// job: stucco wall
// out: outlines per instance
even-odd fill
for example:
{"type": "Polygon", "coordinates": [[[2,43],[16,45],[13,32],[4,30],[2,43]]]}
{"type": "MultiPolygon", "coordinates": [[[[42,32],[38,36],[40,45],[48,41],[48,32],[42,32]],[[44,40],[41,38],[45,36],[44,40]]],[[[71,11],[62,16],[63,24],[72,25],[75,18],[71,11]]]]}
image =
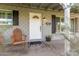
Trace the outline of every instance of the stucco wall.
{"type": "MultiPolygon", "coordinates": [[[[8,26],[6,32],[5,30],[3,34],[5,39],[5,41],[4,39],[5,44],[11,43],[11,37],[13,29],[17,27],[21,28],[22,32],[27,35],[27,39],[28,39],[29,31],[29,26],[28,22],[29,24],[28,19],[28,12],[26,10],[28,9],[17,7],[4,5],[1,4],[0,7],[0,9],[7,10],[18,10],[19,12],[19,26],[8,26]]],[[[5,27],[7,26],[3,26],[1,28],[5,27]]]]}
{"type": "MultiPolygon", "coordinates": [[[[40,13],[43,15],[41,16],[46,18],[48,22],[51,22],[51,15],[55,15],[59,17],[62,17],[63,16],[63,12],[53,11],[49,11],[39,10],[27,8],[19,7],[7,5],[0,4],[0,9],[9,10],[18,10],[19,12],[19,26],[8,26],[7,30],[6,31],[5,30],[3,34],[5,38],[5,42],[6,44],[11,43],[11,39],[12,31],[15,27],[17,27],[21,28],[22,32],[27,35],[27,39],[29,39],[29,12],[33,12],[40,13]]],[[[52,29],[51,25],[46,25],[45,22],[47,22],[42,20],[43,24],[42,23],[43,26],[42,27],[43,31],[42,29],[43,33],[43,38],[44,40],[46,35],[51,35],[52,34],[51,30],[52,31],[51,27],[52,29]]],[[[7,26],[2,26],[5,27],[7,26]]]]}

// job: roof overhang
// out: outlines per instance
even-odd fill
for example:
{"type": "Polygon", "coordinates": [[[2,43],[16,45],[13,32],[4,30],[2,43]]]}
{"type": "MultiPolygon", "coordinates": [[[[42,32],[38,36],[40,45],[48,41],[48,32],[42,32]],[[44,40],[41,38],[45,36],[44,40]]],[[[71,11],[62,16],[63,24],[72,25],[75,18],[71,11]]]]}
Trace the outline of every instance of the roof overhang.
{"type": "Polygon", "coordinates": [[[17,7],[20,6],[18,7],[30,8],[36,9],[47,10],[51,10],[52,11],[53,10],[62,11],[63,9],[61,5],[59,4],[61,3],[14,3],[10,4],[12,3],[7,4],[3,3],[6,5],[17,6],[17,7]]]}

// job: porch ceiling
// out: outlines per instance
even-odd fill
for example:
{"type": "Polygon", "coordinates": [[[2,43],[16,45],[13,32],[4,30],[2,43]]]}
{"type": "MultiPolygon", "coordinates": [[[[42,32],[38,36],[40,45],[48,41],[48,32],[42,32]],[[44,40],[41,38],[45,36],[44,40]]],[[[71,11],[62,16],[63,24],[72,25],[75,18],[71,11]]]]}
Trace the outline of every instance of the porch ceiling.
{"type": "Polygon", "coordinates": [[[63,10],[62,6],[58,3],[13,3],[11,4],[12,3],[6,5],[18,6],[28,8],[40,9],[45,10],[56,10],[60,11],[63,10]]]}
{"type": "MultiPolygon", "coordinates": [[[[20,7],[27,8],[37,9],[44,10],[54,11],[55,10],[60,11],[64,11],[62,6],[58,3],[4,3],[0,4],[1,5],[7,5],[20,7]]],[[[74,3],[74,4],[71,8],[71,13],[79,13],[79,3],[74,3]]]]}

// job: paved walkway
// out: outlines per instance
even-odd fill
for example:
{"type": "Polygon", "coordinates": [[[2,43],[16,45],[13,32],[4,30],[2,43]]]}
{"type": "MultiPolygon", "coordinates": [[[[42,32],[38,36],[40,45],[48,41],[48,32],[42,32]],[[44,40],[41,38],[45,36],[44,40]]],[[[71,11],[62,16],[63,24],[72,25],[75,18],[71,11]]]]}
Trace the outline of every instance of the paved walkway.
{"type": "Polygon", "coordinates": [[[46,46],[45,44],[41,44],[31,45],[30,48],[26,49],[28,48],[24,47],[26,48],[22,47],[18,47],[12,48],[14,47],[8,46],[6,47],[5,51],[1,51],[0,54],[0,55],[5,56],[63,56],[64,54],[64,40],[54,40],[50,43],[48,44],[51,44],[46,46]]]}

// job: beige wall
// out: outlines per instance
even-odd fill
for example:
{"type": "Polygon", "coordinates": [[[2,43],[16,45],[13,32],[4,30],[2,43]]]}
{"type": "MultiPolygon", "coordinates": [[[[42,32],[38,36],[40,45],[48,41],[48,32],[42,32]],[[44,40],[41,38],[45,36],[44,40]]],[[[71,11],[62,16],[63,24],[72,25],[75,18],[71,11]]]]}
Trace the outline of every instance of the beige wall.
{"type": "Polygon", "coordinates": [[[79,32],[79,13],[74,14],[74,13],[69,14],[71,15],[71,18],[77,18],[77,20],[76,25],[77,23],[76,31],[79,32]]]}
{"type": "MultiPolygon", "coordinates": [[[[42,17],[44,17],[49,21],[47,22],[51,22],[51,15],[55,15],[59,17],[63,17],[63,12],[53,11],[49,11],[39,10],[26,8],[19,7],[7,5],[0,4],[0,9],[9,10],[18,10],[19,12],[19,26],[17,27],[21,28],[22,32],[27,35],[27,39],[29,39],[29,12],[34,12],[43,14],[42,15],[42,17]]],[[[6,44],[11,43],[11,39],[10,39],[12,34],[12,30],[17,26],[8,26],[8,28],[3,34],[5,38],[5,42],[6,44]],[[8,32],[8,36],[7,34],[8,32]],[[6,37],[7,37],[7,38],[6,39],[6,37]]],[[[45,21],[41,20],[43,21],[43,28],[42,26],[43,32],[43,38],[44,40],[46,35],[51,35],[52,34],[51,30],[52,32],[51,27],[52,29],[51,25],[47,25],[46,26],[45,21]]],[[[6,27],[5,25],[4,27],[6,27]]]]}
{"type": "MultiPolygon", "coordinates": [[[[28,22],[29,24],[28,19],[28,14],[27,9],[18,7],[10,6],[2,5],[1,3],[0,8],[0,9],[7,10],[18,10],[19,12],[19,26],[16,27],[22,28],[21,29],[24,34],[29,35],[29,26],[28,22]]],[[[8,28],[5,32],[4,30],[3,36],[4,35],[5,40],[4,40],[6,44],[11,43],[11,38],[10,40],[12,33],[12,31],[16,26],[8,26],[8,28]]],[[[3,28],[5,27],[7,26],[3,26],[3,28]]],[[[28,40],[28,36],[27,37],[28,40]]]]}

